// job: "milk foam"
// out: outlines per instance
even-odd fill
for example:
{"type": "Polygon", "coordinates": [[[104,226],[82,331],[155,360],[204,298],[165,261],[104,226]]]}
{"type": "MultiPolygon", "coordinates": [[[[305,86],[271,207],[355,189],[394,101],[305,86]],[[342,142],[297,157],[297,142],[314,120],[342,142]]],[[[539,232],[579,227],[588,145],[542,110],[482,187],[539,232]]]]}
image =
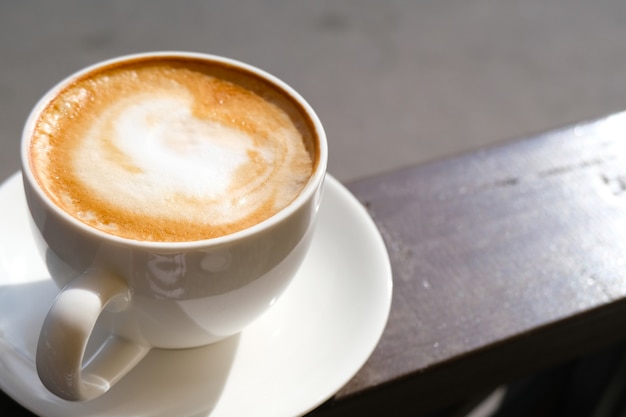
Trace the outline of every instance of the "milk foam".
{"type": "MultiPolygon", "coordinates": [[[[108,232],[135,239],[160,240],[192,240],[217,236],[247,227],[270,216],[290,203],[308,180],[312,170],[312,162],[300,134],[279,109],[242,89],[242,98],[237,95],[237,107],[249,99],[254,103],[248,107],[228,109],[226,118],[219,111],[199,110],[198,100],[207,99],[185,85],[159,82],[154,85],[116,91],[115,99],[98,103],[98,95],[91,93],[84,86],[67,92],[42,120],[39,141],[34,142],[32,154],[47,164],[47,179],[58,177],[59,163],[72,169],[67,185],[47,180],[48,192],[69,212],[84,222],[108,232]],[[240,120],[231,115],[244,114],[240,120]],[[95,102],[94,110],[87,110],[95,102]]],[[[115,76],[96,80],[100,90],[103,83],[116,84],[115,76]]],[[[233,87],[228,85],[227,91],[232,95],[233,87]]]]}
{"type": "Polygon", "coordinates": [[[84,139],[75,154],[74,168],[85,185],[113,204],[147,215],[161,217],[174,216],[197,222],[220,224],[233,222],[246,216],[262,201],[261,196],[254,196],[253,204],[241,204],[241,198],[247,196],[254,183],[242,188],[234,185],[237,169],[249,162],[248,152],[257,152],[263,156],[260,175],[254,179],[255,183],[262,183],[271,174],[275,158],[273,146],[255,147],[251,138],[236,130],[213,122],[196,119],[191,112],[191,99],[145,95],[117,105],[103,114],[84,139]],[[123,155],[125,164],[120,164],[120,155],[116,152],[112,155],[103,154],[102,149],[112,147],[123,155]],[[198,210],[197,204],[184,204],[185,200],[203,202],[204,210],[198,210]],[[170,204],[161,204],[164,199],[170,204]],[[104,131],[111,136],[104,136],[104,131]]]}

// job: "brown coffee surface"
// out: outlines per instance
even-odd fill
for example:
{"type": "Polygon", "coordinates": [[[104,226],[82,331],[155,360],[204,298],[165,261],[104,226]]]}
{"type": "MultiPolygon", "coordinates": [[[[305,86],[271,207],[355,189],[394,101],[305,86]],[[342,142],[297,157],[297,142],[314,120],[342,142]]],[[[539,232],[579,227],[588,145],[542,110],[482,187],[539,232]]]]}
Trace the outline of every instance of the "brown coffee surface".
{"type": "Polygon", "coordinates": [[[37,180],[51,199],[65,211],[86,224],[108,233],[130,239],[146,241],[194,241],[226,235],[249,227],[271,217],[293,201],[310,178],[316,164],[314,130],[304,111],[279,88],[244,70],[191,58],[154,58],[135,60],[102,68],[79,78],[60,90],[39,115],[30,144],[30,163],[37,180]]]}

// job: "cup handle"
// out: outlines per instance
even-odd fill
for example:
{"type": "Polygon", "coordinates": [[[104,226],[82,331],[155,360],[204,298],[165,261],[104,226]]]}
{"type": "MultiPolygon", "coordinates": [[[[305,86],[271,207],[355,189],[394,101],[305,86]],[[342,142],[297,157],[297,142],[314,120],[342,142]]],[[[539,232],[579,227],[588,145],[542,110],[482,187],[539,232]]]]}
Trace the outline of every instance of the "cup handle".
{"type": "Polygon", "coordinates": [[[138,363],[150,350],[150,346],[111,334],[88,363],[83,363],[88,340],[99,316],[105,308],[114,311],[122,311],[129,306],[132,295],[126,283],[120,278],[112,274],[103,279],[103,271],[96,269],[90,269],[69,283],[58,295],[44,321],[40,335],[36,355],[36,365],[39,376],[45,387],[58,397],[71,401],[82,401],[96,398],[104,393],[138,363]]]}

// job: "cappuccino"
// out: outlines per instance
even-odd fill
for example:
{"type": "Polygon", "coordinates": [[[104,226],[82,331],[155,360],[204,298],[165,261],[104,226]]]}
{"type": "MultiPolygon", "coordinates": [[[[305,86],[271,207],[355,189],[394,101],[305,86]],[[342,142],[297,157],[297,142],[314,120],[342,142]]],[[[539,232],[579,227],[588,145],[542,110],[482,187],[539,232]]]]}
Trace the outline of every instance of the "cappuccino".
{"type": "Polygon", "coordinates": [[[102,231],[129,239],[145,241],[194,241],[222,236],[242,230],[269,218],[288,205],[296,198],[315,170],[317,148],[314,129],[304,110],[281,89],[250,72],[222,63],[187,57],[148,57],[114,64],[80,76],[62,88],[40,113],[30,142],[29,162],[36,179],[53,202],[78,220],[102,231]]]}

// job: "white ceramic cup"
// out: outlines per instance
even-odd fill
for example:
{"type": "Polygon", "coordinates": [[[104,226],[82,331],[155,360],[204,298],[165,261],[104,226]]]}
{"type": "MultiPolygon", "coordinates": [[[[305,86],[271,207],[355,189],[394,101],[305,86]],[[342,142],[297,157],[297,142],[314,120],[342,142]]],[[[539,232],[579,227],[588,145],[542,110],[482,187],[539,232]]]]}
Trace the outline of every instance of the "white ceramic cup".
{"type": "Polygon", "coordinates": [[[57,396],[70,401],[88,400],[103,394],[139,362],[153,348],[188,348],[209,344],[238,333],[270,307],[285,289],[301,264],[309,245],[320,200],[327,163],[327,145],[324,130],[314,111],[298,93],[274,76],[247,64],[212,55],[178,52],[162,52],[125,56],[94,65],[68,77],[47,93],[35,107],[27,120],[22,137],[22,168],[25,192],[34,226],[35,236],[52,277],[61,289],[45,320],[40,334],[36,357],[37,370],[44,385],[57,396]],[[29,144],[35,124],[43,108],[62,88],[81,76],[110,63],[147,57],[174,56],[191,57],[218,63],[267,81],[283,91],[309,121],[316,141],[317,159],[313,174],[304,189],[292,203],[272,217],[247,229],[223,237],[191,242],[144,242],[121,238],[89,227],[62,210],[43,191],[35,178],[28,161],[29,144]],[[92,330],[104,328],[109,336],[90,359],[85,354],[92,330]]]}

